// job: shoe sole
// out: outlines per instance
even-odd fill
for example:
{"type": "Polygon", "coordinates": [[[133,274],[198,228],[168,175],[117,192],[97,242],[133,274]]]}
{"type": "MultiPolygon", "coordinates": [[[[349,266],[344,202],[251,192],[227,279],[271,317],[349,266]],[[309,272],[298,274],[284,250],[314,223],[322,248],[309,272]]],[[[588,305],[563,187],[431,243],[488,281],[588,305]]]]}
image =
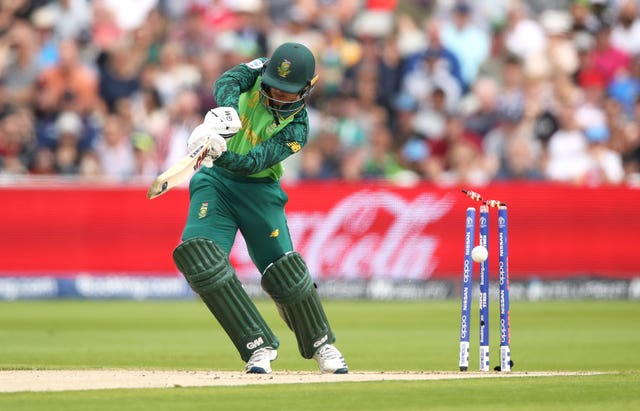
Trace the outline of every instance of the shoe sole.
{"type": "Polygon", "coordinates": [[[259,367],[252,367],[245,372],[248,374],[267,374],[271,372],[269,370],[269,372],[264,369],[265,368],[259,367]]]}

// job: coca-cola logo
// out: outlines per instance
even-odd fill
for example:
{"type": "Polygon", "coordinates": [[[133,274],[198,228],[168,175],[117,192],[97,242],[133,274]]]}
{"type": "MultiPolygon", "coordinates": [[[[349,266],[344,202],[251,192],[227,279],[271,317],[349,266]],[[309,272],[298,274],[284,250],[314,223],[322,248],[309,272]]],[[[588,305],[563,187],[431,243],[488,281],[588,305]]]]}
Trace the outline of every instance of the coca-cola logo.
{"type": "MultiPolygon", "coordinates": [[[[421,194],[410,201],[390,191],[360,190],[340,200],[332,207],[325,211],[294,211],[288,213],[288,223],[295,248],[304,258],[313,276],[317,278],[383,278],[428,279],[439,264],[433,253],[438,247],[438,237],[429,234],[428,225],[439,220],[451,210],[454,202],[449,196],[437,197],[430,193],[421,194]]],[[[243,241],[236,241],[231,256],[240,277],[256,276],[256,269],[252,264],[243,241]]]]}

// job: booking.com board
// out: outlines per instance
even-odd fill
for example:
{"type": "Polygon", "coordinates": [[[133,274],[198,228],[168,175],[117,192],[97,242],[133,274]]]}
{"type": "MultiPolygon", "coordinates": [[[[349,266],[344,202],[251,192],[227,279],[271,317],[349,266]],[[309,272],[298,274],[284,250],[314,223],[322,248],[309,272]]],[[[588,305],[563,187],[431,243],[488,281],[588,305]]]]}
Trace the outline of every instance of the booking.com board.
{"type": "MultiPolygon", "coordinates": [[[[406,188],[380,183],[308,182],[283,186],[290,197],[286,207],[291,236],[296,250],[302,254],[322,295],[353,298],[445,298],[458,292],[464,261],[465,210],[480,205],[460,192],[464,188],[480,192],[485,199],[494,199],[507,203],[509,220],[508,267],[514,298],[556,297],[573,298],[640,298],[640,260],[637,247],[640,230],[640,189],[627,187],[582,187],[549,183],[517,182],[494,184],[481,187],[442,187],[425,183],[406,188]]],[[[172,261],[171,253],[179,242],[188,204],[187,188],[177,188],[154,200],[145,199],[146,187],[47,183],[0,187],[0,299],[43,298],[180,298],[194,296],[172,261]]],[[[238,275],[251,295],[258,295],[260,274],[253,265],[239,233],[230,256],[238,275]]],[[[488,249],[491,281],[497,281],[497,211],[490,209],[488,249]]]]}

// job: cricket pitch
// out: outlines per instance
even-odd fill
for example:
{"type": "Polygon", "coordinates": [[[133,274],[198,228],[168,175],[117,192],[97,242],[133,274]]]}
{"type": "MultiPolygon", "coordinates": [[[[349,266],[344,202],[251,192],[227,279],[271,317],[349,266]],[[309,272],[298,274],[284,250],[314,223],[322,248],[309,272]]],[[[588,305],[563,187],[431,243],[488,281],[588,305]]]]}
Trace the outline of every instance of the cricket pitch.
{"type": "Polygon", "coordinates": [[[554,371],[510,372],[506,373],[496,372],[403,372],[399,371],[379,372],[370,371],[360,372],[356,371],[341,375],[321,374],[317,372],[279,371],[267,375],[248,374],[238,371],[137,370],[101,369],[97,370],[8,370],[0,371],[0,392],[43,391],[62,391],[112,389],[192,387],[242,386],[247,385],[346,382],[384,381],[448,380],[476,378],[502,378],[593,375],[602,373],[586,371],[554,371]]]}

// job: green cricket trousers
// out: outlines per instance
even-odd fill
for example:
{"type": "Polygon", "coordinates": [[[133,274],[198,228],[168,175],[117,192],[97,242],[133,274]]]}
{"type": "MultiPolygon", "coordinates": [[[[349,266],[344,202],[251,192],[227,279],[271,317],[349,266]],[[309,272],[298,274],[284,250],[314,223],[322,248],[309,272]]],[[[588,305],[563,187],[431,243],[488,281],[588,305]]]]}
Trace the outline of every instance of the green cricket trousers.
{"type": "Polygon", "coordinates": [[[214,241],[229,255],[239,229],[245,241],[250,257],[259,271],[263,273],[267,266],[293,249],[292,243],[284,209],[288,199],[279,182],[268,178],[253,178],[237,175],[216,166],[209,168],[204,167],[192,177],[189,188],[190,200],[187,220],[182,235],[182,241],[197,237],[203,237],[214,241]]]}

